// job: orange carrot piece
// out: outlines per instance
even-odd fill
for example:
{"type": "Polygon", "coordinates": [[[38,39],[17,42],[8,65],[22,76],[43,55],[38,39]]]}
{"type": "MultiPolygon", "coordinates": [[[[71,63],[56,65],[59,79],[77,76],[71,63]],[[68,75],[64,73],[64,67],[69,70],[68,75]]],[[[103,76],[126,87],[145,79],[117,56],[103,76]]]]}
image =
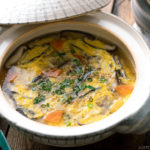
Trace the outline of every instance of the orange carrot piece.
{"type": "Polygon", "coordinates": [[[53,40],[51,43],[51,46],[58,51],[62,49],[64,44],[62,40],[60,39],[55,39],[57,40],[53,40]]]}
{"type": "Polygon", "coordinates": [[[53,70],[49,70],[43,73],[48,77],[55,77],[55,78],[59,76],[62,72],[62,70],[60,69],[57,69],[53,70]]]}
{"type": "Polygon", "coordinates": [[[125,96],[129,95],[133,90],[134,87],[131,85],[120,85],[116,87],[115,88],[115,89],[120,95],[125,96]]]}
{"type": "Polygon", "coordinates": [[[8,75],[8,81],[11,83],[13,83],[17,76],[17,75],[18,74],[12,73],[8,75]]]}
{"type": "Polygon", "coordinates": [[[44,119],[45,121],[55,123],[59,123],[60,122],[62,118],[63,112],[62,110],[56,110],[56,111],[49,113],[44,119]]]}

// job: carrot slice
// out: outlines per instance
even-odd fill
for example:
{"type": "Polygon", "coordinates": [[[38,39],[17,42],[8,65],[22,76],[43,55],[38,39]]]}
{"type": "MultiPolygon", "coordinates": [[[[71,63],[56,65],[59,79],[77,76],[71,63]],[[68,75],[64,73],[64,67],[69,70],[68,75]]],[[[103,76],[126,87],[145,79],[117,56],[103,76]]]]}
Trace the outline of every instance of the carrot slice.
{"type": "Polygon", "coordinates": [[[62,49],[64,44],[62,40],[60,39],[55,39],[57,40],[53,40],[51,43],[51,46],[58,51],[62,49]]]}
{"type": "Polygon", "coordinates": [[[50,70],[43,73],[48,77],[54,77],[55,78],[59,76],[62,72],[62,70],[60,69],[56,69],[54,70],[50,70]]]}
{"type": "Polygon", "coordinates": [[[49,113],[44,119],[45,121],[55,123],[59,123],[60,122],[62,118],[63,112],[62,110],[56,110],[56,111],[49,113]]]}
{"type": "Polygon", "coordinates": [[[133,90],[134,87],[131,85],[120,85],[116,87],[115,88],[115,89],[120,95],[125,96],[129,95],[133,90]]]}
{"type": "Polygon", "coordinates": [[[18,74],[12,73],[8,75],[8,81],[11,83],[13,83],[17,76],[17,75],[18,74]]]}

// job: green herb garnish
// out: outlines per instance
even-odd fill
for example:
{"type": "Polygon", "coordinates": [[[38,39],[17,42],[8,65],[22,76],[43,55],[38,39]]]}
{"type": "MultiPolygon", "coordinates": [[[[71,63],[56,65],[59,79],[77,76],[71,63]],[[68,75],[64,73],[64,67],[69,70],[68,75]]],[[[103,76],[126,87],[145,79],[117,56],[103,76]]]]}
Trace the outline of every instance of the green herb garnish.
{"type": "Polygon", "coordinates": [[[77,96],[78,92],[79,94],[80,88],[78,86],[74,86],[76,87],[73,87],[73,90],[77,96]]]}
{"type": "Polygon", "coordinates": [[[33,102],[35,104],[37,104],[45,100],[45,96],[43,95],[39,95],[41,96],[36,97],[33,102]]]}
{"type": "Polygon", "coordinates": [[[82,66],[78,66],[75,68],[75,72],[80,75],[81,74],[83,73],[82,66]]]}
{"type": "Polygon", "coordinates": [[[51,88],[52,84],[50,80],[49,79],[45,79],[45,80],[40,82],[39,84],[40,88],[40,90],[47,91],[51,91],[51,88]]]}
{"type": "Polygon", "coordinates": [[[70,103],[74,98],[69,95],[65,93],[63,99],[62,97],[61,102],[66,103],[70,103]]]}
{"type": "Polygon", "coordinates": [[[75,54],[75,50],[73,49],[72,49],[69,51],[73,54],[75,54]]]}
{"type": "Polygon", "coordinates": [[[96,88],[90,85],[89,85],[86,87],[92,90],[95,90],[96,88]]]}
{"type": "Polygon", "coordinates": [[[81,60],[75,59],[72,61],[76,64],[74,65],[80,65],[81,64],[80,61],[81,60]]]}
{"type": "Polygon", "coordinates": [[[66,123],[66,126],[70,126],[71,124],[70,120],[69,122],[68,120],[66,123]]]}
{"type": "Polygon", "coordinates": [[[69,79],[65,79],[63,82],[63,85],[64,83],[65,87],[69,87],[70,85],[74,83],[74,80],[69,79]]]}
{"type": "Polygon", "coordinates": [[[86,79],[90,82],[92,82],[94,80],[91,78],[86,79]]]}
{"type": "Polygon", "coordinates": [[[41,107],[43,108],[47,107],[48,109],[50,107],[49,103],[45,104],[42,104],[41,107]]]}
{"type": "Polygon", "coordinates": [[[93,103],[88,103],[88,105],[87,105],[89,109],[92,109],[93,107],[93,103]]]}
{"type": "Polygon", "coordinates": [[[57,53],[59,57],[62,57],[67,54],[64,52],[61,53],[57,51],[57,53]]]}
{"type": "Polygon", "coordinates": [[[85,90],[87,86],[86,85],[85,83],[82,83],[80,87],[81,90],[85,90]]]}
{"type": "Polygon", "coordinates": [[[42,104],[41,107],[44,108],[47,106],[44,104],[42,104]]]}
{"type": "Polygon", "coordinates": [[[46,106],[48,109],[50,107],[49,103],[47,103],[46,106]]]}
{"type": "Polygon", "coordinates": [[[53,92],[57,94],[60,95],[64,94],[64,90],[58,89],[53,92]]]}
{"type": "Polygon", "coordinates": [[[100,79],[100,83],[105,83],[107,81],[106,78],[102,77],[100,79]]]}

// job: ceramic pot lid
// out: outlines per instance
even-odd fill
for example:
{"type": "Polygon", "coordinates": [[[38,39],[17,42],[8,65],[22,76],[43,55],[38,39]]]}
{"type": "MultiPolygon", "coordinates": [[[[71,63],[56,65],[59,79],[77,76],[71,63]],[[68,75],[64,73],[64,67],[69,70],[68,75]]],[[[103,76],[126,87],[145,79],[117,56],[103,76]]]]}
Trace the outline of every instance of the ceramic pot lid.
{"type": "Polygon", "coordinates": [[[70,18],[84,14],[101,8],[108,4],[111,0],[2,0],[0,6],[0,24],[11,24],[34,23],[50,21],[62,20],[63,19],[70,18]]]}

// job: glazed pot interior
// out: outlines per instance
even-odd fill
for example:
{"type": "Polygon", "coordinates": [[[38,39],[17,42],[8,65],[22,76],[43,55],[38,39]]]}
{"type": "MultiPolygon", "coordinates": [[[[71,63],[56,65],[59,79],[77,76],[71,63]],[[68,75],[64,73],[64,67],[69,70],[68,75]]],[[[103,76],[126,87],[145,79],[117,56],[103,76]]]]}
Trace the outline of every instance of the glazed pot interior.
{"type": "Polygon", "coordinates": [[[25,130],[36,133],[49,136],[66,136],[79,135],[91,133],[95,132],[100,131],[104,132],[105,130],[113,127],[117,122],[121,121],[131,113],[129,108],[130,102],[135,104],[136,100],[136,96],[139,89],[137,88],[141,88],[137,85],[141,83],[138,81],[143,79],[138,79],[139,75],[139,68],[137,62],[138,62],[137,57],[135,54],[126,43],[113,33],[101,26],[95,25],[91,23],[73,22],[62,22],[60,23],[54,23],[42,26],[25,33],[19,37],[12,43],[11,43],[3,53],[0,60],[0,68],[1,70],[3,66],[8,57],[9,57],[18,46],[37,37],[47,34],[59,31],[66,30],[75,30],[80,31],[94,35],[99,37],[111,43],[116,44],[127,57],[133,66],[135,70],[137,80],[136,81],[135,88],[129,99],[127,103],[123,105],[120,109],[105,119],[102,120],[88,125],[77,127],[58,127],[50,126],[40,123],[34,121],[27,118],[23,116],[12,108],[3,94],[1,90],[0,94],[1,100],[6,109],[8,110],[6,111],[10,111],[10,114],[3,112],[2,113],[2,114],[8,121],[17,126],[25,130]],[[124,114],[125,110],[128,113],[124,114]]]}

